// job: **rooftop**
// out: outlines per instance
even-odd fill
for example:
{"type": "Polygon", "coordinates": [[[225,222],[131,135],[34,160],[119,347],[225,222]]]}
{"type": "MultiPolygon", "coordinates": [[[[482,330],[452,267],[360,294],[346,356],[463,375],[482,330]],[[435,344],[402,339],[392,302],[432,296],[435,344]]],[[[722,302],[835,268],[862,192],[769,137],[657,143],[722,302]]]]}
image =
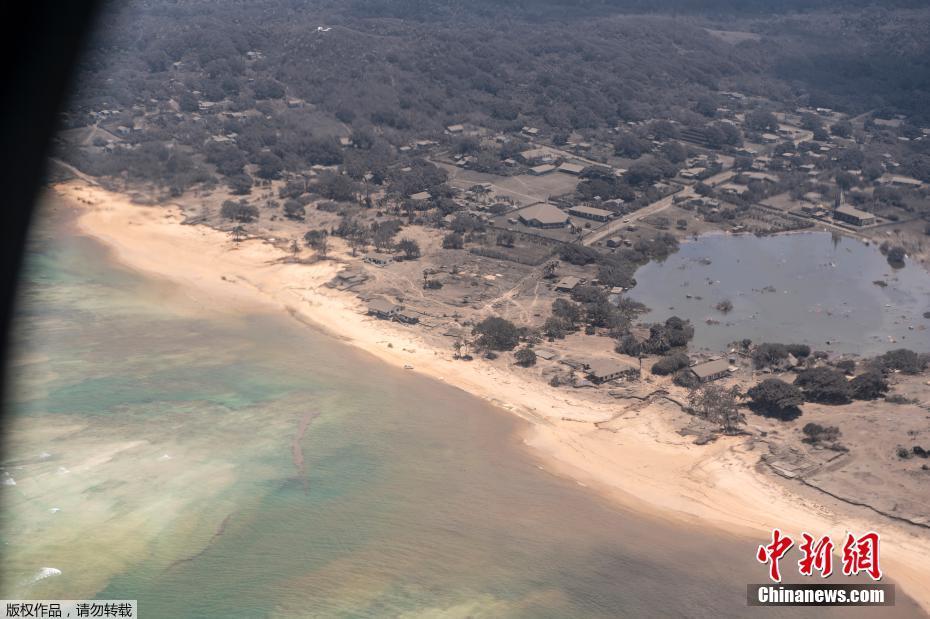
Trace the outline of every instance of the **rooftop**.
{"type": "Polygon", "coordinates": [[[729,361],[726,359],[718,359],[720,360],[709,361],[697,364],[690,368],[698,378],[703,379],[729,370],[729,361]]]}
{"type": "Polygon", "coordinates": [[[542,224],[554,224],[567,222],[569,218],[567,214],[553,205],[548,203],[541,202],[524,208],[517,213],[520,218],[527,221],[537,221],[542,224]]]}

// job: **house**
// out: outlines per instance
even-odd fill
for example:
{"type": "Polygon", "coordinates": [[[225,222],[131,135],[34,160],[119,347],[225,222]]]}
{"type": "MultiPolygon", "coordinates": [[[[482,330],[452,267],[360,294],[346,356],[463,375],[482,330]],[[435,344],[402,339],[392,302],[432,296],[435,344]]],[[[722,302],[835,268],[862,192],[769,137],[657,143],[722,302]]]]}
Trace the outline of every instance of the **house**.
{"type": "Polygon", "coordinates": [[[521,152],[518,156],[522,161],[528,165],[540,165],[546,163],[552,163],[555,159],[553,154],[547,150],[542,148],[537,148],[521,152]]]}
{"type": "Polygon", "coordinates": [[[698,179],[706,172],[706,168],[702,167],[693,167],[684,169],[679,172],[679,176],[683,179],[690,180],[694,180],[698,179]]]}
{"type": "Polygon", "coordinates": [[[393,262],[393,256],[386,254],[375,252],[364,255],[363,261],[376,266],[383,267],[393,262]]]}
{"type": "Polygon", "coordinates": [[[583,280],[577,277],[572,276],[568,276],[561,279],[555,286],[555,290],[561,292],[572,292],[577,286],[581,284],[583,280]]]}
{"type": "Polygon", "coordinates": [[[367,313],[380,319],[385,319],[390,320],[399,312],[401,307],[384,299],[374,299],[369,303],[367,313]]]}
{"type": "Polygon", "coordinates": [[[461,124],[454,124],[446,127],[447,132],[451,134],[460,134],[464,132],[464,126],[461,124]]]}
{"type": "Polygon", "coordinates": [[[571,175],[578,176],[584,171],[585,167],[584,165],[576,163],[563,163],[559,166],[558,171],[571,175]]]}
{"type": "Polygon", "coordinates": [[[834,218],[851,224],[857,226],[864,226],[876,223],[876,217],[872,214],[844,204],[833,210],[834,218]]]}
{"type": "Polygon", "coordinates": [[[703,362],[690,367],[690,371],[696,376],[701,383],[709,382],[726,376],[729,372],[729,361],[726,359],[720,359],[718,360],[703,362]]]}
{"type": "Polygon", "coordinates": [[[552,172],[556,170],[556,166],[549,164],[542,164],[544,165],[535,166],[530,169],[529,173],[535,176],[541,176],[552,172]]]}
{"type": "Polygon", "coordinates": [[[531,137],[535,137],[539,135],[539,129],[534,127],[525,126],[521,129],[523,133],[531,137]]]}
{"type": "Polygon", "coordinates": [[[410,200],[417,202],[425,202],[431,200],[431,194],[426,191],[422,191],[409,196],[410,200]]]}
{"type": "Polygon", "coordinates": [[[551,204],[542,202],[524,208],[517,212],[517,216],[520,222],[527,226],[541,228],[559,228],[563,227],[569,223],[569,216],[564,212],[551,204]]]}
{"type": "Polygon", "coordinates": [[[746,172],[741,175],[748,181],[755,181],[775,183],[778,181],[778,177],[771,174],[760,172],[746,172]]]}
{"type": "Polygon", "coordinates": [[[589,360],[584,363],[585,373],[589,380],[596,384],[600,384],[614,380],[625,376],[636,377],[640,376],[638,367],[623,362],[617,359],[598,358],[589,360]]]}
{"type": "Polygon", "coordinates": [[[914,178],[901,175],[888,174],[886,173],[881,176],[878,180],[879,184],[886,185],[909,188],[919,188],[923,186],[922,181],[914,178]]]}
{"type": "Polygon", "coordinates": [[[576,206],[569,209],[569,214],[578,217],[603,222],[607,222],[613,217],[614,213],[603,209],[585,206],[576,206]]]}

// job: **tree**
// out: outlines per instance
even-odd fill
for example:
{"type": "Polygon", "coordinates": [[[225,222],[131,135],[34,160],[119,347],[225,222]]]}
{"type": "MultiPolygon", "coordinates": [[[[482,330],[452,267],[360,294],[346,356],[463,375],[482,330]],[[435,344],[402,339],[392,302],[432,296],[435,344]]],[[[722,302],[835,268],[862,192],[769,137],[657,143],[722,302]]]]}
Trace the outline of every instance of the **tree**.
{"type": "Polygon", "coordinates": [[[853,126],[848,120],[841,120],[834,124],[830,128],[830,132],[835,136],[843,138],[848,138],[852,136],[853,126]]]}
{"type": "Polygon", "coordinates": [[[271,180],[279,178],[283,167],[283,162],[278,156],[270,152],[263,152],[258,159],[258,169],[256,173],[260,178],[271,180]]]}
{"type": "Polygon", "coordinates": [[[801,388],[807,401],[831,404],[845,404],[850,401],[852,394],[852,388],[844,373],[834,368],[823,367],[805,369],[798,374],[794,384],[801,388]]]}
{"type": "Polygon", "coordinates": [[[231,200],[223,201],[221,209],[221,216],[227,219],[233,220],[242,223],[249,223],[258,218],[259,214],[258,208],[243,201],[235,202],[231,200]]]}
{"type": "Polygon", "coordinates": [[[823,445],[836,450],[845,451],[845,448],[837,442],[841,434],[839,428],[835,426],[825,426],[815,423],[808,423],[803,427],[802,431],[805,436],[804,442],[814,445],[823,445]]]}
{"type": "Polygon", "coordinates": [[[488,317],[476,325],[473,329],[473,333],[478,336],[477,343],[480,347],[488,350],[507,351],[511,350],[518,344],[520,337],[520,330],[512,322],[500,317],[488,317]]]}
{"type": "Polygon", "coordinates": [[[728,298],[719,302],[715,306],[717,310],[724,314],[728,314],[733,308],[733,304],[728,298]]]}
{"type": "Polygon", "coordinates": [[[674,373],[681,369],[689,366],[689,357],[683,353],[674,353],[664,357],[652,365],[651,370],[652,373],[658,375],[669,375],[674,373]]]}
{"type": "Polygon", "coordinates": [[[464,246],[464,239],[462,235],[455,232],[452,232],[445,235],[442,241],[442,247],[445,249],[462,249],[464,246]]]}
{"type": "Polygon", "coordinates": [[[410,260],[418,259],[421,255],[421,250],[419,245],[416,241],[406,238],[404,238],[398,243],[397,248],[404,253],[405,259],[410,260]]]}
{"type": "Polygon", "coordinates": [[[926,368],[927,364],[926,358],[911,350],[902,348],[889,351],[876,358],[876,362],[880,368],[886,371],[897,370],[906,374],[918,374],[926,368]]]}
{"type": "Polygon", "coordinates": [[[285,202],[283,208],[283,215],[288,219],[296,221],[303,221],[306,214],[305,206],[296,200],[290,199],[285,202]]]}
{"type": "Polygon", "coordinates": [[[753,110],[746,115],[745,120],[745,126],[752,131],[762,132],[777,131],[779,127],[778,121],[774,114],[770,112],[762,110],[753,110]]]}
{"type": "Polygon", "coordinates": [[[802,392],[799,387],[776,378],[769,378],[749,389],[747,394],[752,400],[750,407],[753,411],[765,416],[788,420],[797,418],[801,413],[799,407],[804,401],[802,392]]]}
{"type": "Polygon", "coordinates": [[[737,434],[739,424],[745,423],[745,416],[740,412],[737,400],[740,391],[735,387],[728,389],[713,385],[706,385],[693,390],[689,397],[689,407],[697,415],[713,423],[719,424],[723,432],[727,434],[737,434]]]}
{"type": "Polygon", "coordinates": [[[902,268],[905,264],[905,260],[906,252],[902,246],[893,246],[888,251],[886,257],[887,262],[892,266],[896,268],[902,268]]]}
{"type": "Polygon", "coordinates": [[[515,237],[513,233],[508,231],[505,231],[498,234],[496,241],[497,245],[510,248],[514,246],[515,241],[515,237]]]}
{"type": "Polygon", "coordinates": [[[304,235],[304,239],[307,245],[316,251],[319,257],[324,259],[327,257],[329,246],[329,237],[325,230],[310,230],[304,235]]]}
{"type": "Polygon", "coordinates": [[[240,224],[234,227],[232,231],[233,239],[234,243],[238,245],[241,241],[245,233],[245,228],[240,224]]]}
{"type": "Polygon", "coordinates": [[[753,350],[752,355],[753,366],[757,369],[762,369],[770,367],[779,363],[787,358],[789,354],[786,345],[775,343],[761,343],[753,350]]]}
{"type": "Polygon", "coordinates": [[[534,366],[537,360],[537,356],[533,349],[528,347],[524,347],[515,352],[515,359],[518,365],[525,367],[534,366]]]}
{"type": "Polygon", "coordinates": [[[852,392],[852,398],[860,400],[873,400],[883,396],[889,391],[889,385],[883,374],[879,371],[873,370],[869,370],[857,376],[850,381],[852,392]]]}

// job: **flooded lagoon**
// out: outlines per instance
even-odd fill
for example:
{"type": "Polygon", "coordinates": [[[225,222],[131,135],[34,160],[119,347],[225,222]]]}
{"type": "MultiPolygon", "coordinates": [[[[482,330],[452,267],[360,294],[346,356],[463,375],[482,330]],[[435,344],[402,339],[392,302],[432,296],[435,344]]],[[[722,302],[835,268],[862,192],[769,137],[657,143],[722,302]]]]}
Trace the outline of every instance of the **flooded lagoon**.
{"type": "Polygon", "coordinates": [[[691,320],[696,327],[693,348],[720,351],[730,342],[747,338],[755,342],[805,343],[818,350],[870,355],[901,347],[930,352],[930,322],[921,315],[930,309],[930,275],[920,266],[910,262],[903,268],[893,268],[875,245],[821,231],[757,238],[753,236],[708,235],[683,243],[678,252],[663,262],[651,262],[636,272],[637,285],[629,295],[652,309],[642,320],[653,322],[675,315],[691,320]],[[729,300],[733,309],[725,314],[716,308],[718,302],[729,300]]]}

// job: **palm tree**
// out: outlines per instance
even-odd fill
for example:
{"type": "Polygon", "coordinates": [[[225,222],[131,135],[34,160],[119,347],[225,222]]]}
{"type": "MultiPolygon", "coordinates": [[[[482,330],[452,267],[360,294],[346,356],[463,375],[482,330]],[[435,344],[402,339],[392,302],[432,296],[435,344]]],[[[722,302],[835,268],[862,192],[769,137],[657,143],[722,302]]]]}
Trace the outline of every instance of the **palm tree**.
{"type": "Polygon", "coordinates": [[[241,241],[245,233],[245,229],[240,223],[232,230],[233,237],[233,241],[238,245],[241,241]]]}

